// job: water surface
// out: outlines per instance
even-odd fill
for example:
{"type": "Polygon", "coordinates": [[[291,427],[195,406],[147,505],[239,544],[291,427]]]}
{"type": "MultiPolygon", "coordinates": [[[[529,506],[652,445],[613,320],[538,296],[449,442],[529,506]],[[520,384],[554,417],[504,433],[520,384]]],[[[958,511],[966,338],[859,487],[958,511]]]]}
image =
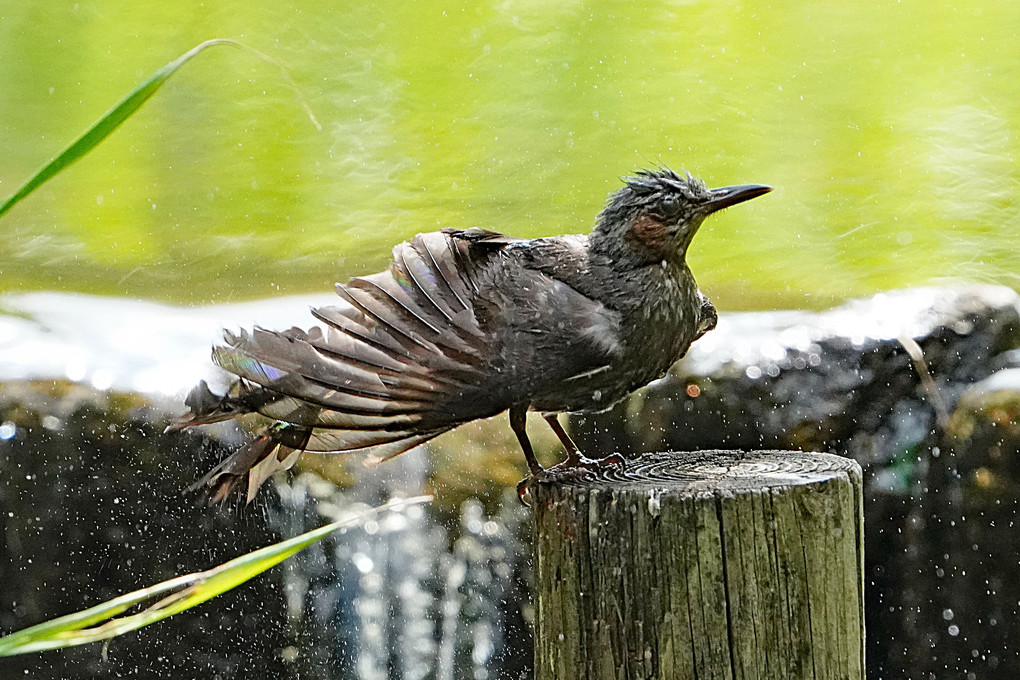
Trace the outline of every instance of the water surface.
{"type": "Polygon", "coordinates": [[[698,280],[721,308],[815,307],[878,290],[954,279],[1019,285],[1020,61],[1016,59],[1020,13],[1012,3],[843,2],[545,2],[502,0],[465,4],[383,1],[369,3],[121,3],[108,0],[42,4],[0,0],[0,150],[0,193],[7,194],[147,75],[203,39],[230,36],[266,53],[287,68],[324,129],[317,131],[276,69],[231,48],[215,48],[183,68],[145,108],[96,151],[0,219],[0,291],[44,289],[120,295],[191,304],[327,291],[332,282],[382,267],[392,243],[441,226],[482,226],[522,236],[588,231],[608,192],[631,170],[662,163],[703,176],[710,184],[769,183],[776,191],[708,222],[690,258],[698,280]]]}

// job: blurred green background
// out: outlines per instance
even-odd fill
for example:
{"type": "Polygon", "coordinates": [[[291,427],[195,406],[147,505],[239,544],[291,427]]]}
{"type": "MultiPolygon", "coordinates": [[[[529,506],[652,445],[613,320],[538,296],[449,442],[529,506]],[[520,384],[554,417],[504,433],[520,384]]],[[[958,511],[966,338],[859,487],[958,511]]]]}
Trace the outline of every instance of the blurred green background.
{"type": "Polygon", "coordinates": [[[317,131],[276,69],[237,49],[214,48],[184,67],[141,111],[92,154],[53,180],[0,220],[0,290],[76,290],[185,303],[223,302],[278,294],[326,291],[333,282],[382,267],[394,242],[444,226],[481,226],[522,236],[588,231],[608,192],[633,169],[662,163],[700,175],[710,184],[769,183],[776,191],[706,223],[690,259],[700,284],[722,309],[816,307],[883,289],[956,279],[1020,286],[1020,39],[1020,6],[999,0],[944,4],[929,2],[663,2],[659,3],[496,0],[467,4],[383,0],[371,3],[113,2],[40,3],[0,0],[0,192],[4,197],[149,74],[204,39],[230,36],[270,55],[288,70],[324,129],[317,131]]]}

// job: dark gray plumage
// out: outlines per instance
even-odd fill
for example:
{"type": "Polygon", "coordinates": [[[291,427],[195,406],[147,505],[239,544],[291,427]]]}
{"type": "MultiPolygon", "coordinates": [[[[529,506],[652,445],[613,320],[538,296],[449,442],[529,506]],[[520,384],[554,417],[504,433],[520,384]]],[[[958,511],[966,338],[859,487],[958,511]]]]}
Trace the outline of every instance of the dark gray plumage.
{"type": "Polygon", "coordinates": [[[389,270],[336,285],[337,294],[348,304],[311,310],[323,328],[226,333],[225,344],[213,350],[214,362],[238,377],[224,397],[213,395],[203,381],[187,397],[190,412],[170,427],[180,429],[256,412],[273,422],[198,482],[213,502],[224,499],[248,477],[248,500],[271,472],[291,466],[301,451],[369,451],[381,460],[394,456],[466,422],[508,411],[533,475],[571,474],[607,463],[584,459],[556,420],[555,413],[604,410],[665,372],[696,339],[716,325],[716,310],[698,289],[685,261],[686,251],[703,219],[713,212],[768,192],[769,187],[753,185],[708,189],[702,181],[664,169],[640,171],[611,196],[590,236],[574,235],[522,240],[481,229],[449,229],[420,235],[395,247],[389,270]],[[538,464],[523,428],[527,410],[541,411],[567,448],[568,460],[546,471],[538,464]]]}

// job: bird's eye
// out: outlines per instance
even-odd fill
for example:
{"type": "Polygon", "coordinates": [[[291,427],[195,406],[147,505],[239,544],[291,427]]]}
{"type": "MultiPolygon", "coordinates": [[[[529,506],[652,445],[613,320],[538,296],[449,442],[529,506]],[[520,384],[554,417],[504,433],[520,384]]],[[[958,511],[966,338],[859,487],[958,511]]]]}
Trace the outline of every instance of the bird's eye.
{"type": "Polygon", "coordinates": [[[661,202],[661,210],[664,216],[670,217],[674,216],[679,212],[680,206],[680,200],[675,196],[666,196],[661,202]]]}

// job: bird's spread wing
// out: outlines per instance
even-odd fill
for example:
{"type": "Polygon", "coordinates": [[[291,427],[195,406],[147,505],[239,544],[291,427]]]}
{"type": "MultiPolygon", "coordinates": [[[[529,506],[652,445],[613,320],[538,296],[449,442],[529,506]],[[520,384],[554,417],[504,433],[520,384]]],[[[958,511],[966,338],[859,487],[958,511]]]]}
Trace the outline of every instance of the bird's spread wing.
{"type": "Polygon", "coordinates": [[[392,456],[460,423],[463,417],[451,421],[435,408],[485,381],[484,364],[492,349],[474,314],[471,272],[486,254],[472,242],[432,232],[395,247],[390,270],[337,285],[337,294],[349,304],[312,309],[313,315],[322,322],[324,329],[276,331],[256,329],[251,333],[227,334],[227,344],[214,350],[215,363],[273,396],[257,406],[260,413],[277,420],[315,428],[305,448],[316,451],[350,451],[392,444],[384,453],[392,456]]]}

